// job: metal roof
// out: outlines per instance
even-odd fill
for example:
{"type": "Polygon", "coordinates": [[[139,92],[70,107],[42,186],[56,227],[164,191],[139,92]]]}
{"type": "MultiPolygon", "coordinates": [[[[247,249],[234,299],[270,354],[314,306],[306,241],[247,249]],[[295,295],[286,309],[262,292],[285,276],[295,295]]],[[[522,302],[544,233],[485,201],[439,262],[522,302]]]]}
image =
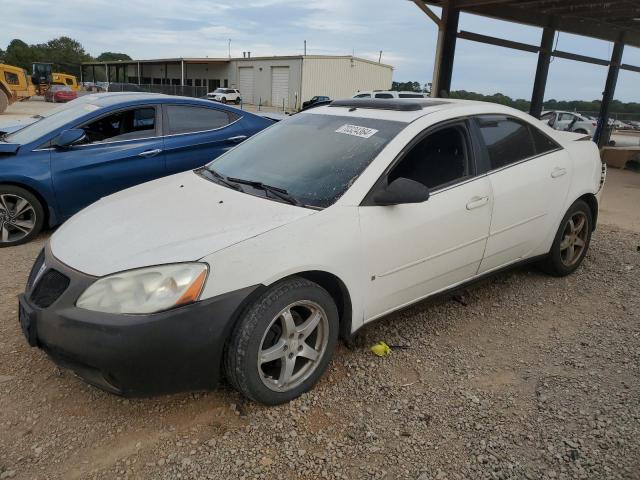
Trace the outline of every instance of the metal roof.
{"type": "Polygon", "coordinates": [[[550,27],[564,32],[591,37],[613,42],[620,41],[631,46],[640,47],[640,1],[636,0],[424,0],[426,4],[440,7],[449,6],[464,12],[476,14],[502,20],[540,27],[550,27]]]}

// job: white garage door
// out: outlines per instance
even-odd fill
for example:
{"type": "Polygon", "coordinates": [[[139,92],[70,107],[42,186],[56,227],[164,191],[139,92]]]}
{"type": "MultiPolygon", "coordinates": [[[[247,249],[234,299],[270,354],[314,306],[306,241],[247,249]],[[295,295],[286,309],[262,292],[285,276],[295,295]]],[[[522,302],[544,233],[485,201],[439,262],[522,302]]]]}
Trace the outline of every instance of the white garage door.
{"type": "Polygon", "coordinates": [[[282,107],[284,101],[285,108],[288,107],[289,77],[289,67],[272,67],[272,96],[271,101],[273,106],[282,107]]]}
{"type": "Polygon", "coordinates": [[[239,88],[241,95],[241,97],[244,103],[255,104],[254,93],[254,71],[253,67],[239,67],[239,88]]]}

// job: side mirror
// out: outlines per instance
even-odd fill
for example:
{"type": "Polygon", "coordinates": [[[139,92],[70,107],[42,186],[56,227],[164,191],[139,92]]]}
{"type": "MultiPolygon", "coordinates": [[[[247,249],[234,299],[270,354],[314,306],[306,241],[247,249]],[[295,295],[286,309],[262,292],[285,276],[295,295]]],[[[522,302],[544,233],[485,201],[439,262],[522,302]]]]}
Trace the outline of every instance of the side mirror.
{"type": "Polygon", "coordinates": [[[421,203],[429,199],[430,193],[428,187],[416,181],[406,178],[401,177],[396,179],[389,184],[382,190],[374,194],[373,200],[376,205],[385,206],[416,203],[421,203]]]}
{"type": "Polygon", "coordinates": [[[68,148],[78,143],[86,138],[86,132],[82,129],[68,129],[61,132],[57,138],[55,143],[56,147],[63,148],[68,148]]]}

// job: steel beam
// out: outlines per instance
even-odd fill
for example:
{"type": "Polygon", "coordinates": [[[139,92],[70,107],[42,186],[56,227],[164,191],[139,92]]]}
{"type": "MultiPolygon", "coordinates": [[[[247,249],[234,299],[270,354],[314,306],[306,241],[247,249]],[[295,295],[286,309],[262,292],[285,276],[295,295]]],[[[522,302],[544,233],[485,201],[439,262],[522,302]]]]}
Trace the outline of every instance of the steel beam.
{"type": "Polygon", "coordinates": [[[598,124],[594,137],[594,141],[601,147],[606,143],[608,139],[605,130],[608,124],[610,105],[614,97],[625,44],[621,41],[617,41],[614,45],[610,64],[601,106],[598,124]]]}
{"type": "Polygon", "coordinates": [[[553,42],[556,31],[551,28],[545,28],[543,32],[538,56],[538,60],[530,107],[530,114],[536,118],[539,118],[542,112],[544,97],[551,58],[551,52],[553,48],[553,42]]]}
{"type": "Polygon", "coordinates": [[[448,96],[451,86],[452,76],[455,56],[455,52],[458,29],[460,10],[449,6],[444,6],[442,13],[442,21],[443,25],[441,53],[438,67],[437,96],[448,96]]]}

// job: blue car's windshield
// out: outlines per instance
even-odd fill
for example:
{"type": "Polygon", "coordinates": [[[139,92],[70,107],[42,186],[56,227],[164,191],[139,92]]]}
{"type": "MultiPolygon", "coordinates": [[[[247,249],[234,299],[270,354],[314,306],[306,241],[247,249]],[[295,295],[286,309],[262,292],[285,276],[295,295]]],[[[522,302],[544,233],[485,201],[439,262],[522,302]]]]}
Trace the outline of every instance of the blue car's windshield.
{"type": "Polygon", "coordinates": [[[14,143],[24,145],[37,140],[47,134],[83,116],[100,108],[99,106],[84,101],[76,103],[72,102],[68,104],[52,110],[41,115],[37,121],[3,137],[2,140],[9,143],[14,143]]]}
{"type": "Polygon", "coordinates": [[[245,183],[249,181],[274,187],[304,205],[320,208],[329,207],[345,192],[378,154],[407,124],[399,122],[368,118],[350,117],[308,113],[299,114],[278,123],[244,142],[209,164],[207,168],[232,182],[245,183]]]}

